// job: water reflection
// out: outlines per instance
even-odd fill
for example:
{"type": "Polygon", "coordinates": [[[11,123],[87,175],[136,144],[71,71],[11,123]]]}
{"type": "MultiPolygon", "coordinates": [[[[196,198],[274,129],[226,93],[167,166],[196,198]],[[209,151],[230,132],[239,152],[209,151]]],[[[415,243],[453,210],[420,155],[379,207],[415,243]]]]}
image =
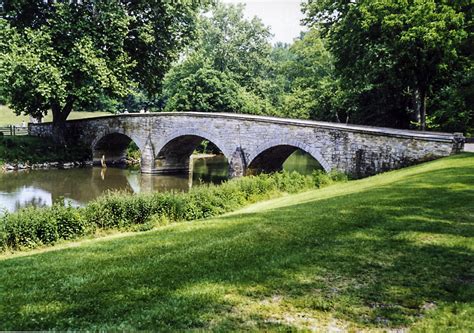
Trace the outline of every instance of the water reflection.
{"type": "Polygon", "coordinates": [[[287,171],[291,172],[295,171],[301,174],[307,175],[312,173],[315,170],[319,169],[323,169],[321,165],[313,158],[307,153],[298,149],[291,155],[288,158],[283,165],[283,169],[287,171]]]}
{"type": "MultiPolygon", "coordinates": [[[[193,158],[192,172],[185,175],[159,175],[141,174],[139,170],[111,168],[104,169],[100,168],[87,168],[64,170],[46,170],[28,171],[0,174],[0,210],[14,211],[27,206],[49,206],[56,202],[64,201],[70,203],[74,206],[81,206],[94,199],[109,190],[119,190],[134,193],[171,190],[186,191],[194,185],[205,183],[220,183],[228,178],[228,167],[227,160],[222,156],[202,158],[193,158]]],[[[285,170],[296,171],[302,173],[309,173],[316,168],[320,167],[316,161],[303,152],[297,151],[287,159],[284,165],[285,170]]]]}
{"type": "Polygon", "coordinates": [[[83,205],[109,190],[119,190],[134,193],[171,190],[186,191],[195,184],[212,182],[219,183],[227,178],[227,160],[219,155],[211,158],[201,159],[196,159],[193,164],[193,173],[188,175],[159,175],[141,174],[139,170],[111,168],[104,169],[100,168],[85,168],[65,170],[45,170],[25,171],[0,174],[0,210],[14,211],[27,206],[49,206],[56,202],[69,202],[74,206],[83,205]]]}

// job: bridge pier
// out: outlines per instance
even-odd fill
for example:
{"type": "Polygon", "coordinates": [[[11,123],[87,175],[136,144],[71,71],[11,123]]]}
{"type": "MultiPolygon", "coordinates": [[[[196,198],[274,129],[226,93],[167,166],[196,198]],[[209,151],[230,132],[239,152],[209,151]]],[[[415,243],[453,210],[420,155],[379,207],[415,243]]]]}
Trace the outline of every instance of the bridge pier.
{"type": "Polygon", "coordinates": [[[141,172],[144,173],[153,173],[153,171],[155,167],[155,161],[154,157],[155,155],[153,145],[152,145],[150,137],[149,137],[144,147],[141,152],[141,172]]]}
{"type": "Polygon", "coordinates": [[[229,173],[228,171],[229,178],[237,178],[245,176],[246,172],[246,167],[245,156],[241,148],[239,146],[234,152],[230,158],[228,162],[229,164],[229,173]]]}

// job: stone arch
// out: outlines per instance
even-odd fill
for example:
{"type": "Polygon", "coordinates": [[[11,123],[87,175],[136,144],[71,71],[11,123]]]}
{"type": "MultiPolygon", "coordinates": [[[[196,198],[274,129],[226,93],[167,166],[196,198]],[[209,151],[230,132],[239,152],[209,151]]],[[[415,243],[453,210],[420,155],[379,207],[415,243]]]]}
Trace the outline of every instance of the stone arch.
{"type": "Polygon", "coordinates": [[[159,173],[174,173],[185,172],[189,170],[190,157],[199,144],[204,140],[211,142],[220,150],[230,164],[231,158],[231,154],[229,150],[226,146],[222,144],[221,140],[208,132],[198,129],[189,128],[176,131],[162,139],[156,146],[155,153],[155,171],[159,173]]]}
{"type": "Polygon", "coordinates": [[[294,152],[299,149],[311,155],[322,167],[327,172],[331,171],[331,168],[328,162],[324,159],[319,150],[296,140],[283,138],[265,142],[259,146],[248,155],[248,170],[257,169],[261,169],[269,171],[276,171],[280,170],[285,160],[294,152]],[[270,162],[267,157],[272,157],[270,162]]]}
{"type": "Polygon", "coordinates": [[[92,155],[94,164],[99,164],[104,155],[107,165],[122,165],[125,163],[126,151],[130,143],[133,142],[142,150],[139,140],[135,140],[132,136],[121,131],[109,131],[97,135],[91,144],[92,155]]]}

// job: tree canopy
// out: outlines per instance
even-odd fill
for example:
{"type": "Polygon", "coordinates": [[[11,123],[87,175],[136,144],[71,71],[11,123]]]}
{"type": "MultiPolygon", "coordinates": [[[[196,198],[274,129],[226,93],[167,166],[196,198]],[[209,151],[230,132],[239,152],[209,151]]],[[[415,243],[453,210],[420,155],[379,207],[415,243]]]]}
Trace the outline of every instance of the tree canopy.
{"type": "Polygon", "coordinates": [[[357,2],[345,0],[310,0],[303,5],[307,16],[307,23],[320,29],[329,41],[329,48],[333,55],[336,72],[346,91],[351,91],[355,102],[358,106],[356,120],[402,127],[407,127],[413,118],[419,122],[422,129],[426,128],[426,109],[430,98],[440,93],[443,87],[452,82],[457,71],[463,71],[467,62],[461,48],[469,38],[468,23],[472,6],[463,5],[463,1],[449,1],[421,0],[410,1],[402,0],[362,0],[357,2]]]}
{"type": "Polygon", "coordinates": [[[167,101],[165,109],[169,111],[180,110],[196,110],[221,111],[251,113],[262,114],[271,112],[267,98],[268,86],[273,83],[266,77],[270,63],[271,46],[268,40],[270,36],[269,30],[257,17],[249,20],[244,17],[243,10],[243,5],[224,4],[217,2],[210,11],[202,14],[198,20],[197,39],[187,50],[180,61],[172,68],[165,78],[164,87],[164,97],[167,101]],[[210,98],[210,94],[217,97],[219,90],[223,95],[218,98],[210,98]],[[216,89],[215,93],[211,93],[211,86],[216,89]],[[199,102],[197,95],[201,96],[203,100],[199,102]],[[207,95],[198,95],[205,91],[207,95]]]}
{"type": "Polygon", "coordinates": [[[63,137],[64,122],[73,108],[85,107],[105,96],[112,98],[124,97],[137,87],[152,96],[160,92],[162,78],[172,62],[178,58],[180,50],[192,39],[198,10],[198,2],[179,3],[155,1],[111,1],[55,2],[12,0],[7,3],[0,18],[0,87],[2,94],[17,113],[24,113],[39,117],[51,110],[59,138],[63,137]]]}
{"type": "Polygon", "coordinates": [[[47,4],[43,1],[12,0],[8,2],[0,19],[0,100],[5,99],[17,112],[40,116],[52,109],[56,124],[62,123],[72,109],[138,109],[152,106],[155,110],[176,111],[192,110],[236,112],[382,126],[470,132],[474,131],[474,45],[472,17],[474,6],[470,0],[306,0],[302,5],[308,29],[290,44],[270,44],[271,31],[258,18],[246,19],[243,5],[224,4],[218,1],[200,11],[199,2],[113,1],[104,0],[47,4]]]}

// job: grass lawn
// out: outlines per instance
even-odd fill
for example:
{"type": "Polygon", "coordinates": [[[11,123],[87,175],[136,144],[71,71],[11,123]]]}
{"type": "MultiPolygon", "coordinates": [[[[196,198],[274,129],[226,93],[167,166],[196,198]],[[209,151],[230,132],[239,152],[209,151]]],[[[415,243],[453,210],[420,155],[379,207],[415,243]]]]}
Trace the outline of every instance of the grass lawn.
{"type": "MultiPolygon", "coordinates": [[[[20,125],[24,120],[27,124],[29,121],[29,116],[16,116],[7,106],[0,105],[0,126],[11,125],[20,125]]],[[[110,113],[100,112],[72,112],[68,118],[69,120],[95,117],[107,115],[110,115],[110,113]]],[[[48,114],[43,120],[44,122],[48,122],[52,121],[52,115],[48,114]]]]}
{"type": "Polygon", "coordinates": [[[222,330],[258,329],[269,330],[305,330],[410,328],[414,331],[474,331],[474,154],[467,153],[418,166],[261,203],[219,218],[171,225],[139,234],[119,234],[100,239],[64,244],[48,249],[3,256],[0,260],[0,330],[42,330],[53,329],[108,330],[153,329],[171,330],[192,328],[222,330]]]}

